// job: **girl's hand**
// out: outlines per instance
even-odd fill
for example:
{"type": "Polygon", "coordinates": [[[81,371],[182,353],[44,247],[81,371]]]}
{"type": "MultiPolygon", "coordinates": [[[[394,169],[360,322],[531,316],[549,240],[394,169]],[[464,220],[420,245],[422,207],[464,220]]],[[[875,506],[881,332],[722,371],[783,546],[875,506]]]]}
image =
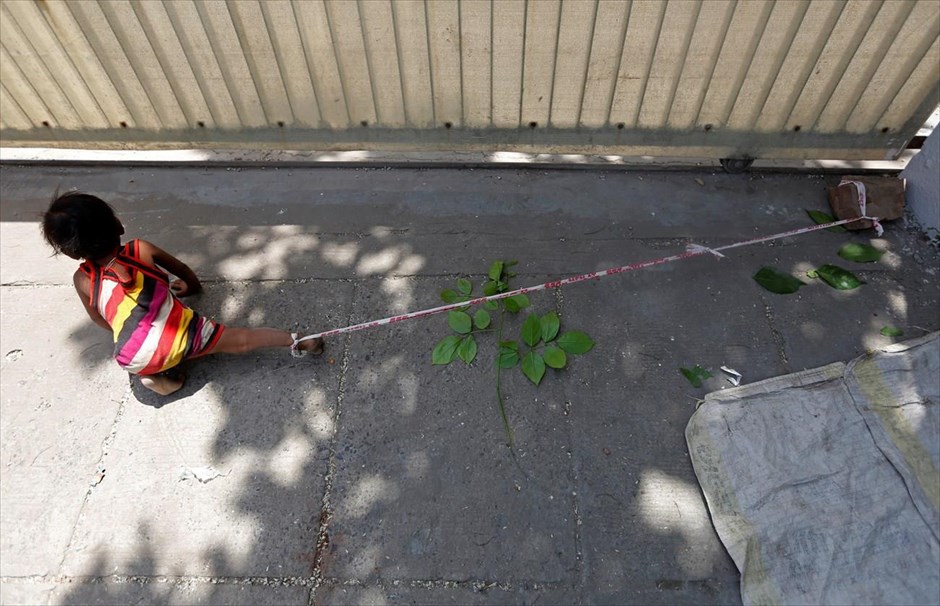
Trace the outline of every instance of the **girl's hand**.
{"type": "Polygon", "coordinates": [[[174,295],[178,297],[184,297],[190,295],[197,294],[200,289],[193,289],[184,281],[180,279],[176,279],[171,282],[169,286],[174,295]]]}
{"type": "Polygon", "coordinates": [[[163,269],[170,275],[178,277],[170,282],[169,286],[173,294],[178,297],[190,296],[202,292],[201,283],[193,271],[183,262],[149,242],[139,239],[139,253],[143,261],[154,264],[163,269]]]}

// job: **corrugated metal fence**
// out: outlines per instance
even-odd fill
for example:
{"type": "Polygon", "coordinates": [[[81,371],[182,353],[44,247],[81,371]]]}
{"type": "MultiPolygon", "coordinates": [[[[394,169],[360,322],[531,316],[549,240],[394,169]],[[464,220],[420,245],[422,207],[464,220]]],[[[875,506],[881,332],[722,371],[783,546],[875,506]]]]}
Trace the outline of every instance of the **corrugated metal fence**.
{"type": "Polygon", "coordinates": [[[138,148],[211,147],[256,149],[518,151],[564,153],[681,155],[865,159],[889,157],[903,147],[940,100],[940,0],[632,0],[140,0],[3,0],[0,4],[0,136],[4,145],[138,148]]]}

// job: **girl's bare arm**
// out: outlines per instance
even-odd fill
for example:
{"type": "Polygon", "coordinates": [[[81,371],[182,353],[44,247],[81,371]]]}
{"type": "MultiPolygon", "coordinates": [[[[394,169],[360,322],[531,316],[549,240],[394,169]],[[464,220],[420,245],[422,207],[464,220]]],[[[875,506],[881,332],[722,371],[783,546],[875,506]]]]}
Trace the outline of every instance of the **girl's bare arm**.
{"type": "Polygon", "coordinates": [[[108,323],[90,303],[90,282],[88,276],[84,274],[81,270],[77,270],[73,276],[73,283],[85,310],[91,319],[98,325],[110,332],[112,329],[108,323]]]}
{"type": "Polygon", "coordinates": [[[155,245],[143,240],[139,240],[139,251],[142,258],[146,261],[150,261],[166,270],[180,279],[171,283],[171,288],[177,296],[183,296],[196,294],[202,291],[201,284],[194,272],[183,262],[155,245]]]}

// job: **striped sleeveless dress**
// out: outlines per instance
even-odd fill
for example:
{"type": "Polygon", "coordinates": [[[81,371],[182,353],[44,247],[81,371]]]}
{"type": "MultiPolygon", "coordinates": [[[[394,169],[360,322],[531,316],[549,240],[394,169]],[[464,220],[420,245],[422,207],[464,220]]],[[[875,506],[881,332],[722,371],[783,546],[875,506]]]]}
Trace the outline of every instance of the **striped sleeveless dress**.
{"type": "Polygon", "coordinates": [[[209,353],[223,333],[224,326],[201,316],[178,300],[169,289],[169,278],[165,272],[142,261],[139,256],[139,242],[133,239],[120,249],[114,263],[122,265],[130,275],[128,282],[122,282],[114,270],[85,261],[79,268],[91,279],[90,303],[111,326],[114,339],[114,358],[122,368],[133,374],[148,375],[160,373],[177,365],[183,360],[209,353]]]}

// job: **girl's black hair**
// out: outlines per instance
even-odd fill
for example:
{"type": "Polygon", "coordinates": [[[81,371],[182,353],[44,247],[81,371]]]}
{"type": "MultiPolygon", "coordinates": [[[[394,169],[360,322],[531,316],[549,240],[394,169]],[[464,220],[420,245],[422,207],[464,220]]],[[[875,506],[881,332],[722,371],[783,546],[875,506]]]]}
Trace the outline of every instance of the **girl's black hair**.
{"type": "Polygon", "coordinates": [[[120,244],[120,238],[124,231],[121,223],[111,207],[98,197],[74,191],[55,196],[48,209],[42,216],[42,232],[45,239],[57,254],[62,253],[72,258],[92,260],[101,258],[113,252],[120,244]]]}

